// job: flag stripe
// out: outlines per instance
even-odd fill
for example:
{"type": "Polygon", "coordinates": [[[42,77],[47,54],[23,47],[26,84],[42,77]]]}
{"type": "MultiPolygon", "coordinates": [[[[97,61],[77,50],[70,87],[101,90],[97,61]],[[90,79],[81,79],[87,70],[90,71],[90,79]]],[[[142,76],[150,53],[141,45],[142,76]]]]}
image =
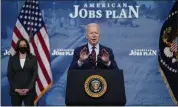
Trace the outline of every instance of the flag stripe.
{"type": "Polygon", "coordinates": [[[47,87],[48,85],[48,84],[41,69],[39,66],[38,71],[38,75],[40,75],[39,78],[40,79],[42,84],[43,84],[43,87],[47,87]]]}
{"type": "Polygon", "coordinates": [[[44,28],[47,34],[47,30],[45,25],[44,28]]]}
{"type": "Polygon", "coordinates": [[[32,35],[28,35],[28,34],[18,19],[17,22],[16,26],[21,34],[22,36],[23,34],[23,38],[25,38],[28,42],[29,40],[29,36],[33,36],[32,35]]]}
{"type": "Polygon", "coordinates": [[[41,92],[41,89],[40,91],[39,86],[37,82],[36,83],[36,94],[37,94],[36,98],[35,98],[36,100],[37,96],[39,96],[41,92]]]}
{"type": "Polygon", "coordinates": [[[12,39],[11,45],[14,50],[15,50],[16,46],[16,44],[12,39]]]}
{"type": "Polygon", "coordinates": [[[41,34],[45,41],[43,41],[47,44],[46,45],[49,53],[50,46],[49,48],[49,39],[46,29],[45,31],[45,27],[43,27],[40,31],[41,34]]]}
{"type": "Polygon", "coordinates": [[[10,54],[13,55],[16,53],[15,48],[11,47],[10,54]]]}
{"type": "Polygon", "coordinates": [[[30,46],[30,52],[34,55],[35,55],[33,47],[31,43],[29,44],[30,46]]]}
{"type": "Polygon", "coordinates": [[[51,79],[50,79],[48,74],[45,68],[40,56],[39,55],[39,51],[38,53],[37,47],[34,41],[34,39],[30,42],[32,42],[32,46],[34,47],[34,51],[37,58],[40,66],[43,72],[48,84],[51,82],[51,79]]]}
{"type": "Polygon", "coordinates": [[[37,83],[40,89],[40,91],[44,90],[44,88],[42,84],[40,78],[39,80],[39,75],[37,78],[37,83]]]}
{"type": "MultiPolygon", "coordinates": [[[[39,54],[40,55],[43,62],[46,62],[44,63],[45,67],[45,68],[50,75],[49,71],[50,73],[51,71],[51,69],[49,68],[51,68],[48,60],[46,56],[45,58],[45,50],[43,49],[43,45],[40,44],[42,43],[37,41],[39,41],[39,37],[38,39],[39,36],[35,36],[34,39],[35,39],[35,43],[36,43],[38,48],[39,54]]],[[[48,76],[51,78],[51,75],[48,76]]]]}
{"type": "MultiPolygon", "coordinates": [[[[48,52],[50,52],[49,49],[50,49],[49,42],[49,38],[47,33],[45,29],[45,27],[43,27],[40,31],[40,32],[42,36],[42,38],[45,38],[42,40],[46,40],[44,41],[46,44],[46,46],[48,50],[48,52]]],[[[49,53],[49,55],[50,55],[50,54],[49,53]]]]}
{"type": "Polygon", "coordinates": [[[18,37],[19,39],[24,37],[22,35],[16,26],[14,28],[14,32],[17,38],[18,37]]]}
{"type": "Polygon", "coordinates": [[[170,50],[173,52],[177,52],[178,45],[177,47],[177,45],[174,41],[171,45],[170,50]]]}
{"type": "Polygon", "coordinates": [[[174,50],[176,50],[176,47],[171,48],[174,50]]]}
{"type": "Polygon", "coordinates": [[[37,34],[40,42],[43,47],[43,48],[45,52],[44,52],[46,56],[46,57],[48,60],[48,62],[50,62],[50,58],[49,55],[50,57],[49,51],[46,45],[42,36],[40,32],[37,33],[37,34]]]}
{"type": "Polygon", "coordinates": [[[14,41],[15,45],[19,39],[16,35],[14,31],[13,33],[13,39],[12,40],[14,41]]]}

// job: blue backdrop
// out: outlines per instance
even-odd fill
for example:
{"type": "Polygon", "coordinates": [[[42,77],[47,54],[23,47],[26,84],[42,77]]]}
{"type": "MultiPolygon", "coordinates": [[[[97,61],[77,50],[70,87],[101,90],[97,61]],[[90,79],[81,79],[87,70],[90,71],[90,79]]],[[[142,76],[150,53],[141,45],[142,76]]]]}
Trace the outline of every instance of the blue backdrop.
{"type": "MultiPolygon", "coordinates": [[[[158,69],[158,63],[157,59],[159,42],[160,31],[164,21],[169,13],[174,3],[174,0],[164,1],[139,1],[135,0],[123,1],[126,3],[133,6],[140,6],[139,11],[139,18],[106,18],[69,18],[69,12],[74,11],[73,6],[75,4],[82,6],[87,1],[45,1],[39,0],[40,8],[42,12],[43,18],[46,25],[50,41],[51,62],[53,78],[54,84],[45,95],[39,100],[39,105],[65,105],[65,92],[67,72],[70,63],[72,58],[72,50],[77,47],[87,42],[84,34],[86,24],[93,22],[99,23],[101,27],[101,39],[100,43],[109,47],[112,48],[115,56],[115,59],[119,67],[124,70],[125,85],[127,101],[126,105],[174,105],[172,100],[162,78],[158,69]],[[146,51],[152,53],[147,56],[143,55],[130,55],[130,52],[135,49],[141,52],[146,51]],[[67,55],[60,55],[60,49],[70,49],[65,51],[71,54],[67,55]],[[58,50],[58,54],[53,54],[53,52],[58,50]]],[[[7,68],[8,56],[4,54],[9,49],[11,45],[12,35],[13,29],[15,24],[21,8],[25,1],[17,0],[2,0],[1,5],[1,47],[1,105],[10,105],[9,86],[7,79],[7,68]]]]}

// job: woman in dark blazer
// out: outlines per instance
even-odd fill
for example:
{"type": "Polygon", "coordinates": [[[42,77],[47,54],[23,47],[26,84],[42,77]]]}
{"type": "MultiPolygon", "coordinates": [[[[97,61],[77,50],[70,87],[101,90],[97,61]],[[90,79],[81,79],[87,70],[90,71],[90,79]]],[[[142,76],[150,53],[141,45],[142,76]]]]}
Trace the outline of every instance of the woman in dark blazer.
{"type": "Polygon", "coordinates": [[[15,51],[16,51],[16,54],[14,56],[10,56],[9,58],[7,75],[10,86],[10,88],[11,102],[13,106],[21,106],[23,101],[24,101],[24,105],[29,106],[33,106],[36,94],[35,84],[38,72],[37,74],[38,66],[36,57],[30,53],[30,49],[29,44],[26,39],[20,39],[17,43],[15,51]]]}

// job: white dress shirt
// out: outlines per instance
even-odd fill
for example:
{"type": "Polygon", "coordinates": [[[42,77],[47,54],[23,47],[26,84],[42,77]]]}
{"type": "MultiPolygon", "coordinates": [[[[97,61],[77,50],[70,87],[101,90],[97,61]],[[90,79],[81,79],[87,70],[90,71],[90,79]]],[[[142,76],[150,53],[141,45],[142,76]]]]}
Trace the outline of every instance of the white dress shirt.
{"type": "Polygon", "coordinates": [[[20,60],[20,64],[23,69],[25,62],[25,58],[21,59],[20,60]]]}

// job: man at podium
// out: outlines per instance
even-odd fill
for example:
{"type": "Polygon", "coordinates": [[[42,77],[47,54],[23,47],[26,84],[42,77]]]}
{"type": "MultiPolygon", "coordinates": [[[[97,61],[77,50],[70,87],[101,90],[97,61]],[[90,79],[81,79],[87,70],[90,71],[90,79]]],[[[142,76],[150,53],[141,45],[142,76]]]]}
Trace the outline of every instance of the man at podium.
{"type": "Polygon", "coordinates": [[[84,45],[79,47],[74,50],[73,59],[72,61],[69,69],[118,69],[118,67],[116,61],[114,60],[114,56],[112,51],[113,50],[109,48],[100,44],[99,42],[100,36],[100,28],[98,24],[94,23],[91,23],[86,26],[86,38],[88,39],[88,43],[84,45]]]}
{"type": "Polygon", "coordinates": [[[86,38],[88,39],[88,43],[82,46],[75,49],[74,52],[73,59],[70,66],[68,73],[67,80],[66,93],[65,102],[67,106],[70,105],[82,105],[86,106],[91,105],[89,106],[98,105],[125,105],[126,101],[125,92],[124,81],[123,72],[118,67],[115,60],[114,61],[114,56],[112,50],[109,48],[100,44],[99,45],[100,33],[100,28],[98,24],[94,23],[91,23],[86,26],[86,38]]]}

